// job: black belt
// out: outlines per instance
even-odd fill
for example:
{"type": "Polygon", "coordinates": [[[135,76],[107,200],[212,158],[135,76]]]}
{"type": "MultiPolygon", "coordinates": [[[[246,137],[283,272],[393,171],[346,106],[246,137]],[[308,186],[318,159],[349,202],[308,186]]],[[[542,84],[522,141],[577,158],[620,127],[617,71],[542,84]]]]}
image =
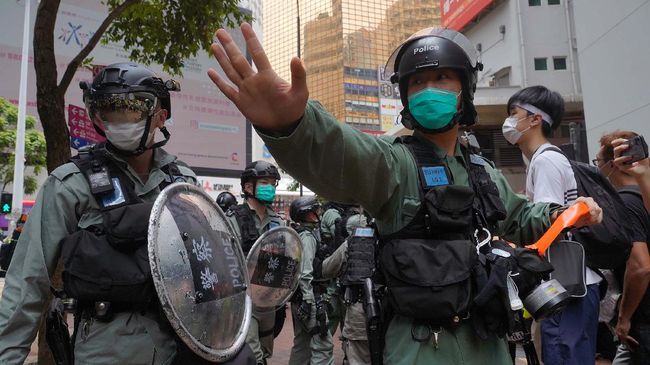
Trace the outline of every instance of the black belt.
{"type": "Polygon", "coordinates": [[[131,312],[142,312],[142,314],[149,310],[156,310],[157,301],[152,301],[147,304],[123,302],[116,302],[102,301],[88,302],[86,301],[79,304],[79,308],[81,312],[97,320],[107,322],[111,320],[116,313],[131,312]]]}

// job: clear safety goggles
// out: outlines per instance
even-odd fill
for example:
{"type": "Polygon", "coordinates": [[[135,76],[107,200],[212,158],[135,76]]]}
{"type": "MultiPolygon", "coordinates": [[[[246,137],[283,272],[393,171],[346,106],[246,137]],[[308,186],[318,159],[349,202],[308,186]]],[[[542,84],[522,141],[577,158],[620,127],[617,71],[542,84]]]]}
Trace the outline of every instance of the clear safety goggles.
{"type": "Polygon", "coordinates": [[[145,92],[131,92],[127,93],[115,93],[97,94],[86,100],[86,107],[92,120],[96,122],[107,123],[134,123],[144,120],[149,116],[153,114],[158,103],[158,99],[153,93],[145,92]]]}

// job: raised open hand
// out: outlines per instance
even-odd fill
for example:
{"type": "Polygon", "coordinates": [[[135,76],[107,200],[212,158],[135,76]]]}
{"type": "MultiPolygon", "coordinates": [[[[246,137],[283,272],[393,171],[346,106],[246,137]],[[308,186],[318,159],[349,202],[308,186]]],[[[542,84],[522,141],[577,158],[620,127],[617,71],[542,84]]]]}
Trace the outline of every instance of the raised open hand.
{"type": "Polygon", "coordinates": [[[254,126],[265,130],[276,131],[291,129],[303,115],[309,94],[306,81],[306,71],[300,59],[294,57],[291,61],[291,83],[287,82],[278,76],[272,68],[266,55],[259,41],[251,27],[248,23],[242,23],[241,30],[247,45],[248,50],[257,68],[257,73],[253,69],[228,33],[224,29],[219,29],[216,34],[219,43],[212,44],[212,51],[228,78],[234,86],[225,80],[213,69],[208,70],[208,76],[254,126]]]}

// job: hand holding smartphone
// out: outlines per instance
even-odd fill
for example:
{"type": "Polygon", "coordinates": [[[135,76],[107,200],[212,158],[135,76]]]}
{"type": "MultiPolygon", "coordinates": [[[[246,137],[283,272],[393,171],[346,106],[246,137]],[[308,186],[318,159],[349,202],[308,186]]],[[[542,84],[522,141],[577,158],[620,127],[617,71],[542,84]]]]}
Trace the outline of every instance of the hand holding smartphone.
{"type": "Polygon", "coordinates": [[[629,147],[621,152],[621,156],[632,157],[624,163],[626,164],[631,164],[638,161],[648,158],[648,146],[645,141],[643,136],[639,135],[627,141],[629,147]]]}

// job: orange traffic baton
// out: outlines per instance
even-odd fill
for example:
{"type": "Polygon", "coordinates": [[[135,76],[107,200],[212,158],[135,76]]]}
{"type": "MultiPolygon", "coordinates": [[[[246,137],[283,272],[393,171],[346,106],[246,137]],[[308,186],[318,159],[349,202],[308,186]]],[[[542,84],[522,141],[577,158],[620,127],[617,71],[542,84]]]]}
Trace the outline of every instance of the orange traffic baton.
{"type": "Polygon", "coordinates": [[[528,248],[537,250],[540,256],[542,256],[550,246],[563,231],[574,226],[579,219],[589,214],[589,206],[585,203],[580,202],[573,205],[567,209],[557,217],[555,221],[546,232],[536,243],[525,246],[528,248]]]}

